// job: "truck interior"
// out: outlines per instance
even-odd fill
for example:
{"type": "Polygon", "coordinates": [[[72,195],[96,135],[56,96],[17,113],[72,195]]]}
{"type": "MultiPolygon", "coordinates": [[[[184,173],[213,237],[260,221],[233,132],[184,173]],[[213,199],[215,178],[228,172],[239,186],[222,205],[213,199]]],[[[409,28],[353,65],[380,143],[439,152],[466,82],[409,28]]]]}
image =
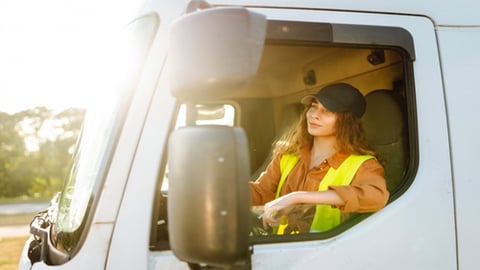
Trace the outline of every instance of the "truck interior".
{"type": "MultiPolygon", "coordinates": [[[[371,142],[378,153],[378,157],[385,168],[387,185],[391,195],[390,201],[395,200],[407,189],[413,176],[415,164],[415,143],[412,139],[415,131],[415,120],[409,117],[414,109],[412,64],[414,57],[413,49],[408,45],[410,41],[408,33],[393,29],[369,29],[362,27],[306,23],[280,22],[269,22],[267,37],[259,67],[254,79],[241,90],[219,100],[214,96],[206,96],[190,107],[198,109],[196,114],[187,113],[195,125],[212,124],[231,125],[243,128],[248,139],[250,159],[251,181],[255,181],[271,160],[273,143],[297,120],[304,108],[300,101],[303,96],[316,92],[322,87],[335,82],[346,82],[358,88],[366,98],[367,110],[363,118],[366,131],[371,142]],[[384,32],[385,40],[367,40],[374,36],[366,33],[384,32]],[[346,31],[346,40],[333,40],[334,32],[346,31]],[[354,32],[360,37],[363,32],[365,37],[353,38],[354,32]]],[[[165,170],[159,174],[159,182],[152,221],[152,228],[150,246],[152,250],[169,250],[166,206],[168,195],[168,180],[167,165],[164,165],[165,170]]],[[[264,237],[259,240],[252,237],[252,242],[288,241],[327,238],[330,234],[319,235],[309,234],[300,236],[264,237]]],[[[342,226],[335,234],[345,230],[359,222],[353,220],[350,225],[342,226]]],[[[178,128],[183,113],[179,104],[179,117],[174,120],[178,128]]]]}

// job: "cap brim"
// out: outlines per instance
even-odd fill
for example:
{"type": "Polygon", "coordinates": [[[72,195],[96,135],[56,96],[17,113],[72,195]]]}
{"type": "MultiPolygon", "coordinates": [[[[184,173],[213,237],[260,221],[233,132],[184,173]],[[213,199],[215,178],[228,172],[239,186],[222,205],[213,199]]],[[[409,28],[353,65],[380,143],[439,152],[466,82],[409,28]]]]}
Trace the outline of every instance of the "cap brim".
{"type": "Polygon", "coordinates": [[[317,97],[316,95],[307,95],[301,99],[301,103],[305,105],[309,105],[313,103],[315,101],[320,103],[328,110],[332,112],[338,112],[348,110],[343,105],[338,103],[332,102],[328,97],[322,96],[317,97]]]}

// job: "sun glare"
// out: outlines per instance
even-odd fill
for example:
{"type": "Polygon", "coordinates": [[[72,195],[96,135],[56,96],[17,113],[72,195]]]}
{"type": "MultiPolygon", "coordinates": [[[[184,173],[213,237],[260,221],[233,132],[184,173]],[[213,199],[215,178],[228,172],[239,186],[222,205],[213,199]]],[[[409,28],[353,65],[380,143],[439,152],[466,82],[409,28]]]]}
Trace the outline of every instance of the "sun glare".
{"type": "Polygon", "coordinates": [[[0,2],[0,35],[2,39],[0,47],[0,110],[10,113],[39,106],[44,106],[51,109],[59,110],[71,107],[86,107],[97,93],[99,84],[105,79],[106,67],[104,53],[110,49],[114,37],[120,30],[140,10],[144,0],[129,1],[99,0],[48,0],[44,1],[30,0],[7,0],[0,2]]]}

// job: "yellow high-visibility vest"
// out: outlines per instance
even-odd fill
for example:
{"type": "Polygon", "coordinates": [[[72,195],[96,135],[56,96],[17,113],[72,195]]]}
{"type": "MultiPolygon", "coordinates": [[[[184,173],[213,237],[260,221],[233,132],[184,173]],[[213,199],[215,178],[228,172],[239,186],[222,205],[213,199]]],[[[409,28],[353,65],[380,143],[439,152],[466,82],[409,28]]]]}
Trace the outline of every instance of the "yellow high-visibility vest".
{"type": "MultiPolygon", "coordinates": [[[[336,186],[349,185],[353,179],[355,174],[363,162],[375,157],[371,155],[351,155],[336,169],[330,167],[326,174],[319,184],[318,191],[324,191],[328,190],[328,187],[333,185],[336,186]]],[[[316,210],[310,230],[312,232],[322,232],[330,230],[341,223],[341,214],[340,210],[329,205],[317,205],[316,210]]],[[[276,194],[277,199],[280,195],[280,191],[288,175],[295,166],[299,158],[298,156],[291,154],[286,154],[281,157],[280,163],[281,177],[278,184],[276,194]]],[[[277,228],[277,234],[282,234],[287,226],[286,222],[284,222],[277,228]]]]}

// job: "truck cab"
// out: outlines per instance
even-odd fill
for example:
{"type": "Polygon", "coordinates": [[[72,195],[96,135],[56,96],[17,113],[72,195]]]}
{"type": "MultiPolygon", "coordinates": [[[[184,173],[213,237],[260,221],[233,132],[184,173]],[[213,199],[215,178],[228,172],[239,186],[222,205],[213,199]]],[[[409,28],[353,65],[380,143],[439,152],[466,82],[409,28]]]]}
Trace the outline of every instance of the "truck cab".
{"type": "Polygon", "coordinates": [[[480,95],[474,88],[479,61],[480,23],[473,4],[466,1],[451,3],[430,1],[419,3],[412,1],[390,3],[345,1],[219,1],[192,1],[188,3],[161,1],[146,2],[143,12],[123,29],[111,65],[114,72],[109,85],[99,88],[99,96],[87,112],[63,191],[52,202],[50,207],[35,217],[19,265],[20,269],[196,269],[232,268],[237,269],[474,269],[480,267],[474,247],[480,239],[476,230],[480,223],[480,204],[474,202],[474,193],[480,186],[472,175],[479,143],[474,136],[480,130],[476,100],[480,95]],[[354,215],[338,226],[326,232],[278,235],[267,232],[258,222],[259,213],[251,207],[247,181],[255,181],[272,159],[272,146],[301,115],[300,98],[334,82],[345,82],[357,87],[366,98],[367,109],[363,119],[369,140],[375,147],[385,171],[390,198],[388,204],[376,213],[354,215]]]}

